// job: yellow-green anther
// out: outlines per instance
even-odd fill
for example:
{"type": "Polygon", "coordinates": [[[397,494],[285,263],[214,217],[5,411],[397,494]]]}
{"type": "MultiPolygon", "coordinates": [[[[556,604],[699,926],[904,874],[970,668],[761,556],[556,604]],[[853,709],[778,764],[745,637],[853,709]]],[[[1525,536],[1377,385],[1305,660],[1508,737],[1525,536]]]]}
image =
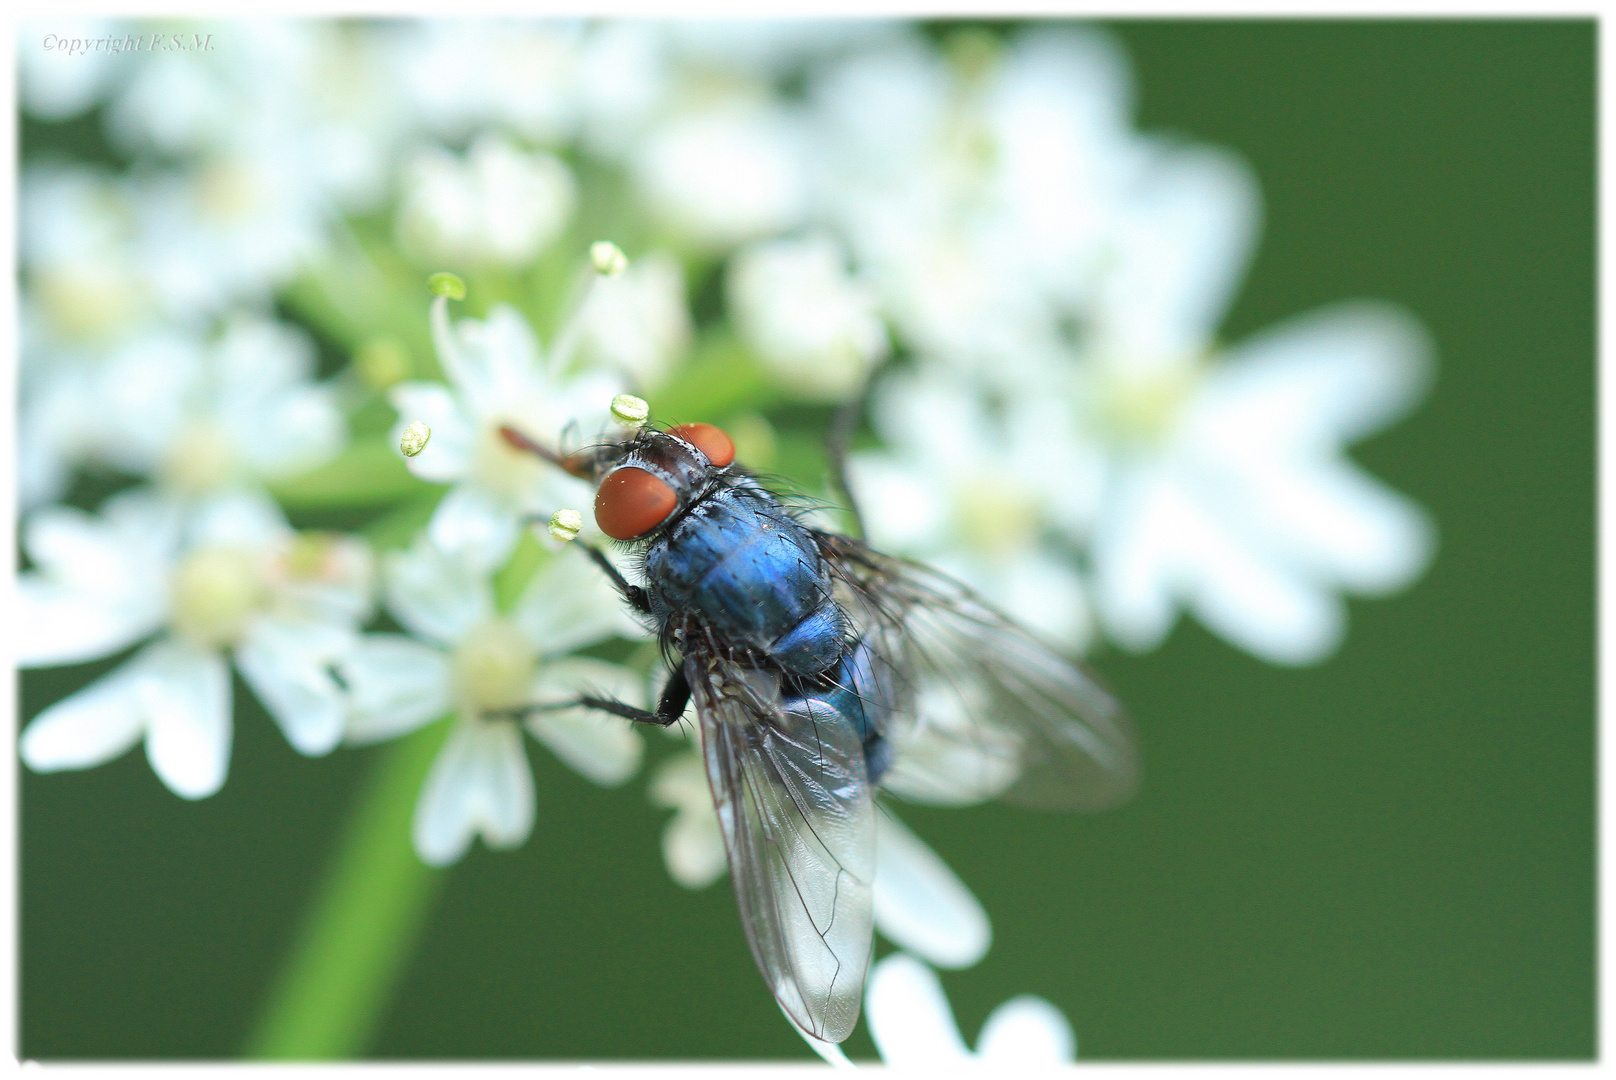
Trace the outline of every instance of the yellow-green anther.
{"type": "Polygon", "coordinates": [[[583,519],[581,513],[575,509],[563,508],[552,514],[548,524],[549,534],[556,540],[564,543],[575,539],[583,525],[583,519]]]}
{"type": "Polygon", "coordinates": [[[629,428],[637,428],[643,425],[649,417],[649,405],[644,399],[628,394],[619,394],[613,398],[610,408],[613,418],[622,425],[629,428]]]}
{"type": "Polygon", "coordinates": [[[457,301],[464,300],[466,295],[466,287],[464,281],[456,275],[446,272],[439,272],[431,275],[428,280],[429,289],[435,295],[444,296],[457,301]]]}
{"type": "Polygon", "coordinates": [[[426,447],[431,435],[431,429],[423,422],[418,420],[412,422],[405,428],[400,441],[400,450],[407,457],[414,458],[426,447]]]}
{"type": "Polygon", "coordinates": [[[590,250],[591,260],[595,270],[603,276],[614,276],[620,274],[626,269],[628,261],[622,250],[614,242],[602,240],[592,244],[590,250]]]}

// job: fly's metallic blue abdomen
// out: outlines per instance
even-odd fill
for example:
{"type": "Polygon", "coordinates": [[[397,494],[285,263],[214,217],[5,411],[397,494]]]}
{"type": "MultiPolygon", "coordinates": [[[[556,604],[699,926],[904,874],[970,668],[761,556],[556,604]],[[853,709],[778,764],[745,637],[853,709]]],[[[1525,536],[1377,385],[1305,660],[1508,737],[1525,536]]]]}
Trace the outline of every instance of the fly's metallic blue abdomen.
{"type": "Polygon", "coordinates": [[[878,783],[892,762],[891,746],[885,737],[890,718],[897,704],[890,678],[882,678],[874,654],[867,642],[861,642],[847,652],[826,678],[827,688],[786,698],[784,704],[788,711],[797,709],[818,717],[821,712],[842,717],[858,731],[862,743],[870,784],[878,783]]]}
{"type": "Polygon", "coordinates": [[[790,675],[819,676],[835,665],[844,653],[844,617],[831,598],[831,582],[812,536],[774,500],[757,489],[724,486],[710,492],[647,549],[644,561],[653,615],[664,620],[673,612],[691,611],[733,645],[761,652],[790,675]]]}

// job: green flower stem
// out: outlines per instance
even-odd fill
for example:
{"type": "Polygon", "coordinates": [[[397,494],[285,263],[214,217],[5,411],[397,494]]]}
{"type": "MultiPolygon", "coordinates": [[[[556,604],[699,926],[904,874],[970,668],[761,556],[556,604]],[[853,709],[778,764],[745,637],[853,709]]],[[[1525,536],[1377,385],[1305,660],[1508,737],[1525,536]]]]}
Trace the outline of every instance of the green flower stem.
{"type": "Polygon", "coordinates": [[[366,1049],[440,888],[445,874],[424,865],[413,850],[410,831],[413,808],[428,770],[450,727],[442,720],[381,749],[290,954],[247,1044],[246,1057],[261,1059],[327,1060],[357,1057],[366,1049]]]}

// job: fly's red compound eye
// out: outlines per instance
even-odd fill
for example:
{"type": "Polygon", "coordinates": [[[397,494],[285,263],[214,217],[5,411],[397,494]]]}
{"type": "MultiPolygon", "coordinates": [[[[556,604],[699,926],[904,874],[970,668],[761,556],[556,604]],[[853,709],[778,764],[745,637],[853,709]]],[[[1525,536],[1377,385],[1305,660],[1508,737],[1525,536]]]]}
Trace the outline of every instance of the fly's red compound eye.
{"type": "Polygon", "coordinates": [[[626,466],[611,473],[600,485],[595,502],[595,514],[598,525],[610,537],[620,540],[630,540],[648,533],[666,520],[676,507],[677,501],[674,491],[665,482],[640,467],[626,466]]]}
{"type": "Polygon", "coordinates": [[[732,439],[720,429],[712,425],[701,423],[678,425],[670,429],[668,433],[689,442],[703,452],[714,466],[722,468],[733,462],[735,458],[735,448],[732,439]]]}

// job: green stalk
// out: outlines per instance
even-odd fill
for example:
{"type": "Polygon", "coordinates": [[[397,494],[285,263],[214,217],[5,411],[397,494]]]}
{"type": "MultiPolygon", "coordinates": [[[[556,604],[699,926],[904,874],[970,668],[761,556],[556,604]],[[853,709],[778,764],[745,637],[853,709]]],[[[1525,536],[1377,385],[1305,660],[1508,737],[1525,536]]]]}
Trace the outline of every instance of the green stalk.
{"type": "Polygon", "coordinates": [[[449,729],[448,722],[438,722],[382,748],[363,787],[353,812],[288,958],[248,1041],[245,1055],[257,1059],[329,1060],[358,1057],[367,1048],[444,878],[442,872],[423,865],[413,850],[410,834],[413,809],[427,772],[449,729]]]}

